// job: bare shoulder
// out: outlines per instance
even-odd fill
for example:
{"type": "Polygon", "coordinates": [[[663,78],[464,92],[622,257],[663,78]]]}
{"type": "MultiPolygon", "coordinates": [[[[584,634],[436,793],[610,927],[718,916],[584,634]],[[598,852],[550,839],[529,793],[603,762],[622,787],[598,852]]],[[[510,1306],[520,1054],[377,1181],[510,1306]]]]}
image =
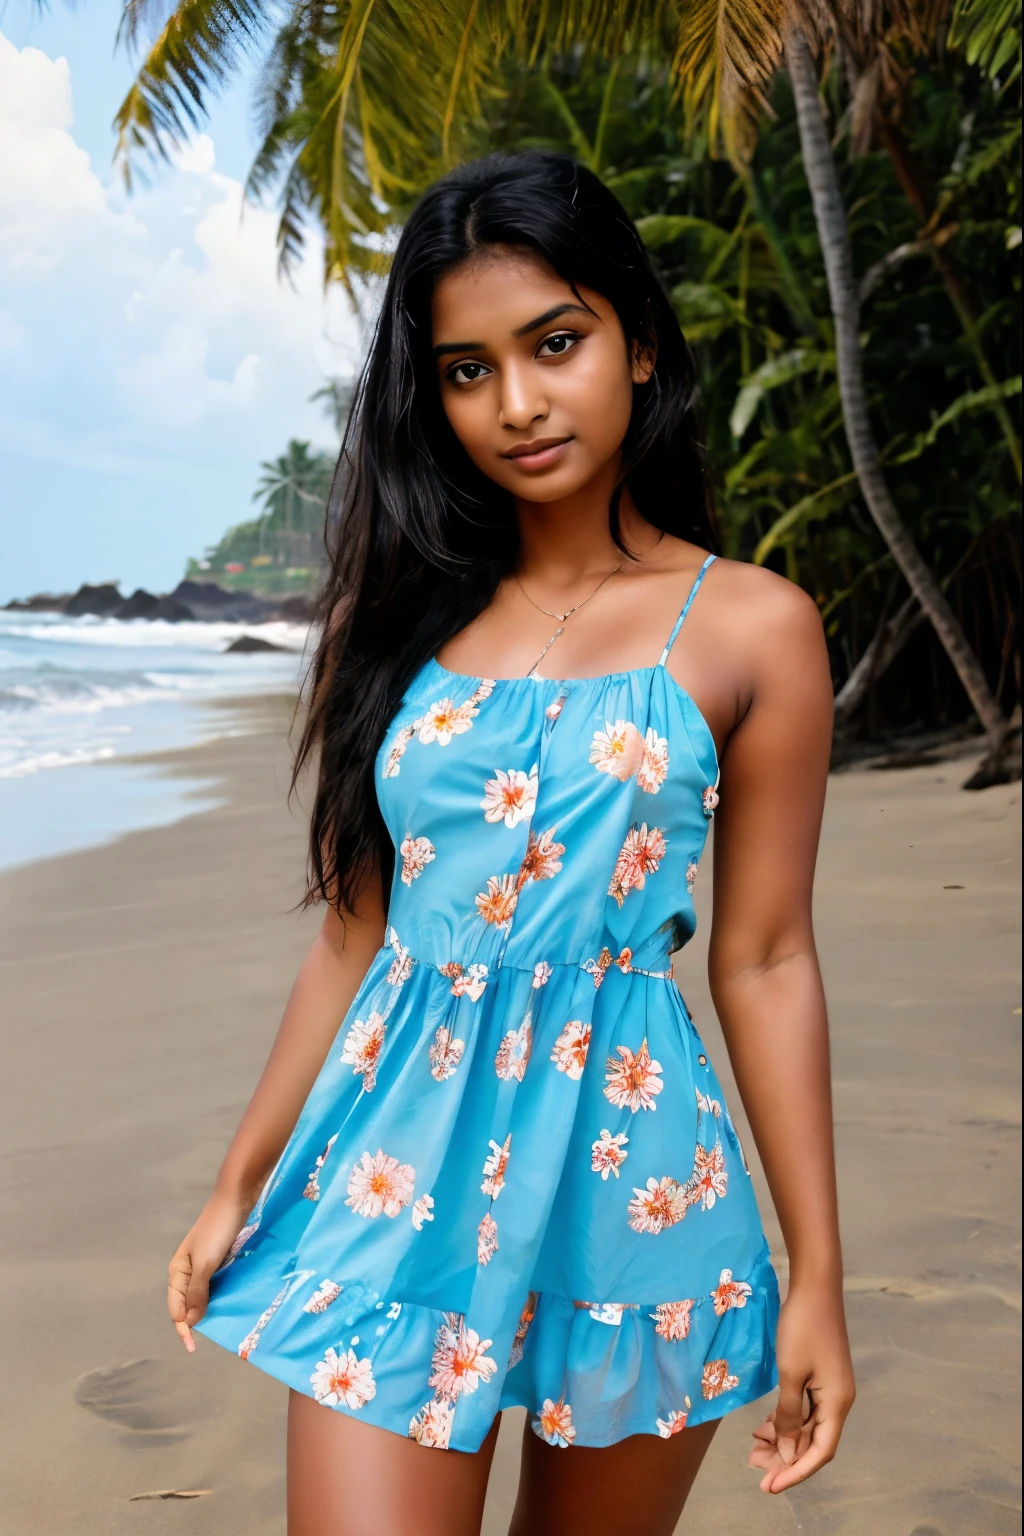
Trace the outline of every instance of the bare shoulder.
{"type": "Polygon", "coordinates": [[[820,614],[812,598],[802,589],[784,577],[753,564],[720,558],[714,564],[704,609],[705,618],[716,630],[729,633],[744,651],[777,657],[824,650],[824,635],[820,614]]]}

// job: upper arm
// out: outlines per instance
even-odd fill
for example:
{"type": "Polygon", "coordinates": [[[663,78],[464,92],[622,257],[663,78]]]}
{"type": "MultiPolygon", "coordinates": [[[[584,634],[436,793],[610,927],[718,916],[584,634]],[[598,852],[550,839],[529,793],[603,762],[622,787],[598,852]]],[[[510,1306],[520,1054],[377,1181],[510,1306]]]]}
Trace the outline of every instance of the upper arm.
{"type": "Polygon", "coordinates": [[[812,600],[797,587],[773,578],[746,611],[744,625],[748,632],[740,637],[743,672],[749,680],[749,705],[725,746],[714,834],[714,907],[711,972],[719,977],[769,964],[812,944],[811,893],[831,747],[833,696],[828,657],[820,617],[812,600]]]}

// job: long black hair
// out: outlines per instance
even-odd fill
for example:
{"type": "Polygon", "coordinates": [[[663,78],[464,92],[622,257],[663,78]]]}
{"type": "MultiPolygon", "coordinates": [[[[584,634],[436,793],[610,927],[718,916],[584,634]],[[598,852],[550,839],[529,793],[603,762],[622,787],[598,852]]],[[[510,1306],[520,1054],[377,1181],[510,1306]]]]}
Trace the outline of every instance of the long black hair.
{"type": "MultiPolygon", "coordinates": [[[[530,153],[481,159],[449,173],[426,192],[407,221],[396,250],[376,330],[344,438],[327,513],[328,574],[315,616],[322,629],[311,666],[307,713],[296,757],[295,777],[318,752],[318,782],[311,820],[308,903],[322,898],[350,911],[369,870],[377,865],[387,888],[395,855],[377,804],[374,758],[409,683],[422,665],[485,608],[517,558],[518,534],[512,497],[474,467],[444,415],[432,353],[431,300],[438,278],[477,251],[495,246],[532,250],[572,287],[589,287],[614,307],[627,339],[656,357],[650,381],[634,388],[634,406],[623,448],[623,479],[643,517],[660,529],[712,550],[717,545],[696,421],[693,360],[671,307],[656,278],[639,235],[620,203],[595,175],[564,156],[530,153]]],[[[621,548],[617,494],[609,510],[611,534],[621,548]]]]}

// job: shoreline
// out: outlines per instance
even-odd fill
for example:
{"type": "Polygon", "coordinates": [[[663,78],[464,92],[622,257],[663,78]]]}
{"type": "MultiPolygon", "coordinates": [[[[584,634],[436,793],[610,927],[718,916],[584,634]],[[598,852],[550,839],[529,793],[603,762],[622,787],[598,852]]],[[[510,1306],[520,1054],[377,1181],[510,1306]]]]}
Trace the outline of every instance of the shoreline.
{"type": "MultiPolygon", "coordinates": [[[[0,874],[0,981],[7,1001],[0,1131],[3,1277],[12,1318],[0,1432],[12,1528],[43,1536],[106,1536],[171,1529],[196,1536],[278,1536],[283,1524],[283,1388],[210,1344],[188,1358],[172,1335],[162,1307],[167,1258],[195,1216],[262,1065],[296,969],[321,919],[300,909],[305,833],[301,804],[287,808],[289,700],[260,698],[249,732],[160,756],[162,771],[211,781],[219,803],[170,825],[0,874]],[[167,1488],[212,1490],[199,1500],[128,1503],[136,1494],[167,1488]]],[[[1019,1123],[1013,1080],[1021,1027],[1017,937],[1020,785],[964,794],[955,763],[896,771],[850,770],[830,778],[816,900],[816,926],[832,1019],[837,1144],[850,1321],[860,1394],[837,1462],[794,1493],[769,1501],[745,1466],[748,1435],[768,1403],[736,1411],[717,1434],[687,1509],[685,1529],[781,1536],[801,1527],[831,1536],[903,1536],[917,1526],[972,1536],[1011,1536],[1018,1528],[1014,1345],[1018,1337],[1019,1123]]],[[[697,881],[699,933],[676,963],[680,984],[720,1075],[752,1166],[768,1237],[784,1279],[780,1237],[708,998],[705,965],[711,880],[697,881]]],[[[483,1533],[501,1536],[513,1499],[521,1411],[503,1421],[483,1533]]]]}

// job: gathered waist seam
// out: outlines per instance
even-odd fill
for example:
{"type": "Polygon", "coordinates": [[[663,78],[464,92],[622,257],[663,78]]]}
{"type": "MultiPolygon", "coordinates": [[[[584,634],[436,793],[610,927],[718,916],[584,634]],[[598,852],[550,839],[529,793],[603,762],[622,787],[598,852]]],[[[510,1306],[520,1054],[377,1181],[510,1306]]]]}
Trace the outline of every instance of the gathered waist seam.
{"type": "MultiPolygon", "coordinates": [[[[452,981],[451,991],[455,996],[467,995],[474,999],[481,995],[492,976],[503,970],[515,970],[529,974],[529,967],[505,965],[500,959],[494,966],[481,962],[462,963],[457,961],[436,962],[412,955],[401,943],[395,929],[390,927],[382,955],[389,947],[395,954],[386,978],[391,985],[401,986],[408,977],[414,965],[427,966],[452,981]]],[[[633,965],[631,948],[625,947],[615,957],[609,948],[603,947],[596,956],[582,961],[538,962],[532,969],[534,989],[542,987],[556,968],[578,969],[591,976],[595,989],[600,987],[609,971],[615,966],[623,975],[635,974],[652,979],[673,980],[674,972],[670,956],[666,955],[664,968],[652,968],[633,965]]]]}

